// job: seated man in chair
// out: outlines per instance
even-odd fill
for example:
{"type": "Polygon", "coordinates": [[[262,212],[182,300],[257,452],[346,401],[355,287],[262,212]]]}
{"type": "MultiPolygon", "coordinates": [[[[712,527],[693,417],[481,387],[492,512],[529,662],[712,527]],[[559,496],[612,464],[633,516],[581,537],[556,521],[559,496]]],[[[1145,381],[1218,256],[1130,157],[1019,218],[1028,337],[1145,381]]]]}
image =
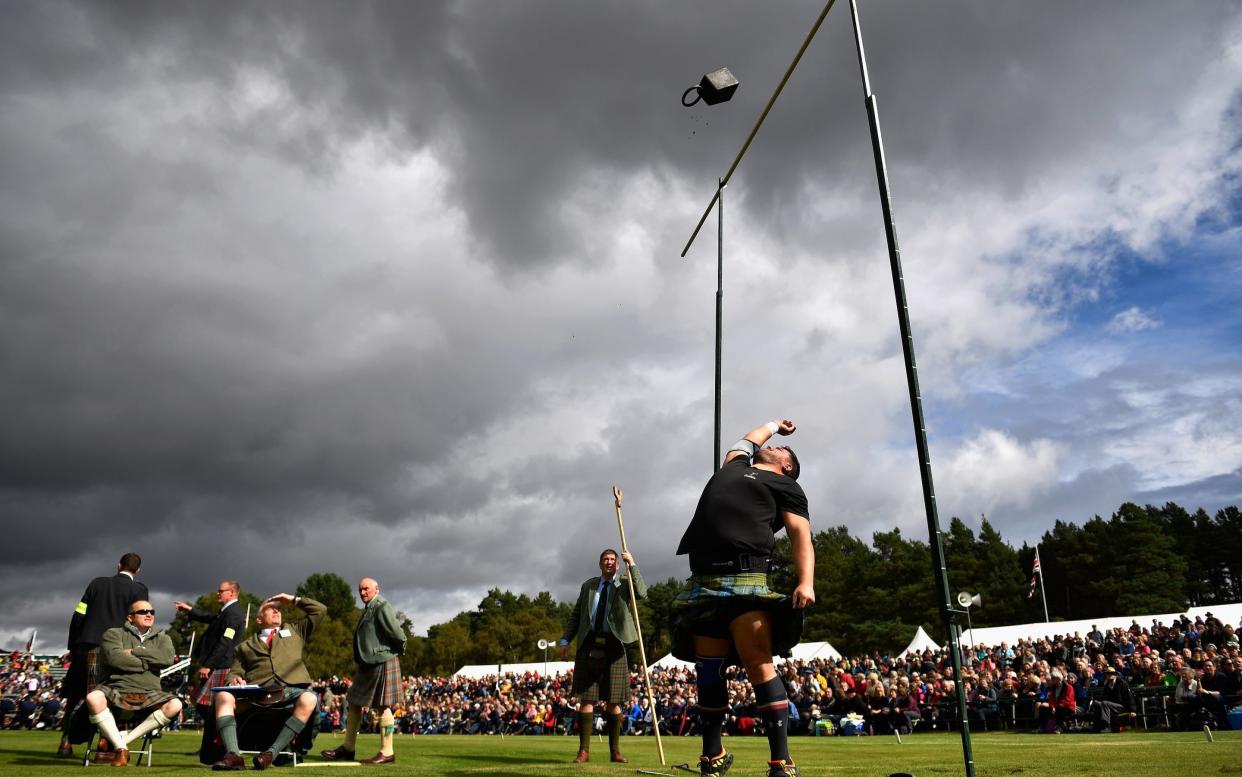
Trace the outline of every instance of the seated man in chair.
{"type": "Polygon", "coordinates": [[[99,652],[100,684],[86,696],[85,705],[91,722],[117,750],[112,766],[126,766],[128,762],[128,743],[139,741],[148,733],[166,725],[180,713],[183,704],[176,696],[162,689],[159,671],[175,663],[175,652],[170,636],[154,627],[154,611],[149,601],[139,600],[130,604],[126,625],[104,631],[99,652]],[[119,731],[112,709],[133,712],[153,710],[140,724],[127,733],[119,731]]]}
{"type": "Polygon", "coordinates": [[[268,768],[275,759],[302,731],[318,704],[318,698],[310,689],[312,680],[303,662],[303,648],[328,610],[318,601],[281,593],[268,598],[261,606],[257,620],[261,630],[238,645],[228,677],[229,686],[256,685],[267,689],[264,694],[252,696],[222,691],[215,693],[214,704],[217,730],[226,751],[222,759],[213,764],[213,770],[243,770],[245,766],[238,740],[236,714],[254,707],[285,710],[291,713],[272,744],[253,759],[254,769],[268,768]],[[307,619],[283,625],[282,608],[291,604],[305,611],[307,619]]]}

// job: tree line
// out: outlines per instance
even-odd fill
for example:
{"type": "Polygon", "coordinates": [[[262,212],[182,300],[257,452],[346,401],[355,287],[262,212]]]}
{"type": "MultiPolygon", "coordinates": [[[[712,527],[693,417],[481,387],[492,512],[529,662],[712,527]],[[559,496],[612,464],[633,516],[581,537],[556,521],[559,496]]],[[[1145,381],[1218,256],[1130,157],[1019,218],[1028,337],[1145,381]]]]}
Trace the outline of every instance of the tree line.
{"type": "MultiPolygon", "coordinates": [[[[1171,502],[1161,507],[1124,504],[1107,519],[1095,516],[1080,526],[1059,520],[1038,541],[1049,615],[1054,620],[1072,620],[1117,615],[1180,612],[1191,606],[1242,601],[1242,513],[1233,505],[1210,515],[1201,508],[1193,514],[1171,502]]],[[[899,529],[873,533],[869,544],[839,526],[814,533],[816,606],[807,611],[804,641],[828,640],[845,655],[902,650],[918,626],[943,639],[928,542],[904,537],[899,529]]],[[[533,596],[492,588],[474,610],[463,612],[409,639],[401,662],[405,673],[447,675],[466,664],[492,664],[542,661],[546,654],[536,646],[539,638],[556,643],[574,603],[557,601],[546,591],[533,596]]],[[[1015,550],[984,516],[977,533],[955,516],[942,536],[952,593],[980,593],[983,603],[970,611],[974,627],[997,626],[1043,620],[1041,593],[1029,586],[1036,549],[1026,544],[1015,550]]],[[[306,664],[314,677],[345,676],[353,671],[352,632],[361,611],[351,585],[334,573],[316,573],[298,586],[295,593],[322,601],[329,614],[306,650],[306,664]]],[[[670,641],[666,618],[672,600],[686,585],[679,579],[650,584],[648,598],[638,603],[647,657],[652,661],[668,652],[670,641]]],[[[778,539],[773,587],[789,591],[794,583],[788,540],[778,539]]],[[[192,630],[201,635],[203,627],[179,613],[171,631],[181,647],[192,630]]],[[[243,590],[238,604],[257,611],[260,598],[243,590]]],[[[209,610],[217,608],[213,595],[205,594],[195,604],[209,610]]],[[[555,644],[546,652],[549,660],[557,659],[555,644]]],[[[414,624],[402,613],[408,632],[414,624]]]]}

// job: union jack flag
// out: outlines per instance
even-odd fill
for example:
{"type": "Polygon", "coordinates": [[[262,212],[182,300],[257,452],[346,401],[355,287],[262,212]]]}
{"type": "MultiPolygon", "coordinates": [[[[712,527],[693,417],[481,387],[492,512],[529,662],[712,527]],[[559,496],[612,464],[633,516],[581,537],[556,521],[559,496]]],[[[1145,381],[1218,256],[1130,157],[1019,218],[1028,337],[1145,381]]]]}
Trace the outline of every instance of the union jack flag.
{"type": "Polygon", "coordinates": [[[1042,574],[1040,563],[1038,547],[1037,546],[1033,564],[1031,577],[1028,590],[1028,599],[1032,598],[1035,592],[1038,579],[1042,574]]]}

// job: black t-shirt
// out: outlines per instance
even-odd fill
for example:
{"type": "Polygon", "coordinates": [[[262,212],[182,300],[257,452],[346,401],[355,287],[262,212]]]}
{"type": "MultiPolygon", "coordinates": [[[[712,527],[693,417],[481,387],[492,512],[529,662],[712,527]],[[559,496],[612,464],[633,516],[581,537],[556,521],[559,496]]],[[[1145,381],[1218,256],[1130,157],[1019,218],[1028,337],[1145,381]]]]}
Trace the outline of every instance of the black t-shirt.
{"type": "Polygon", "coordinates": [[[708,558],[727,558],[741,554],[770,557],[775,543],[774,534],[784,527],[782,516],[786,511],[809,519],[807,499],[800,485],[788,476],[751,466],[749,457],[739,456],[724,464],[705,486],[690,524],[683,536],[677,550],[678,555],[691,554],[708,558]]]}

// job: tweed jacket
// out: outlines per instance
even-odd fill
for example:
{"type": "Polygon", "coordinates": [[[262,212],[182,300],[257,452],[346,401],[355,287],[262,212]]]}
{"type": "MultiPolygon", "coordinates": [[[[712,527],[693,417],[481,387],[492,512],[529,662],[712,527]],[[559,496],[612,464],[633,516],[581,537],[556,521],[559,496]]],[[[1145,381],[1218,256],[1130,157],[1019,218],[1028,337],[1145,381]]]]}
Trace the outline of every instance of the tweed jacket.
{"type": "Polygon", "coordinates": [[[163,631],[152,627],[145,640],[140,639],[137,630],[130,623],[123,626],[109,629],[103,634],[99,658],[101,684],[124,693],[152,692],[161,691],[159,672],[176,662],[175,651],[170,637],[163,631]]]}
{"type": "MultiPolygon", "coordinates": [[[[606,619],[609,630],[623,645],[637,642],[638,634],[630,608],[629,589],[632,576],[634,592],[639,599],[646,598],[647,589],[637,565],[629,567],[629,576],[618,574],[606,589],[608,596],[606,619]]],[[[562,641],[576,641],[580,647],[584,638],[590,630],[593,611],[592,602],[601,578],[597,575],[582,584],[577,602],[566,624],[562,641]]]]}
{"type": "Polygon", "coordinates": [[[406,637],[403,627],[397,618],[393,606],[377,593],[364,608],[359,618],[354,634],[354,657],[358,663],[371,665],[382,664],[392,657],[399,656],[404,652],[406,637]]]}
{"type": "Polygon", "coordinates": [[[234,656],[236,647],[242,640],[246,627],[243,607],[236,599],[220,612],[212,612],[197,608],[192,609],[188,614],[189,619],[198,622],[205,622],[209,624],[198,644],[195,657],[199,666],[214,669],[230,669],[234,656]]]}
{"type": "Polygon", "coordinates": [[[303,597],[298,600],[297,606],[306,612],[308,617],[303,621],[282,623],[270,650],[257,632],[237,646],[227,682],[231,682],[236,678],[243,678],[247,683],[269,687],[277,685],[292,686],[308,686],[313,682],[303,661],[303,652],[305,645],[327,612],[326,606],[314,600],[303,597]]]}

